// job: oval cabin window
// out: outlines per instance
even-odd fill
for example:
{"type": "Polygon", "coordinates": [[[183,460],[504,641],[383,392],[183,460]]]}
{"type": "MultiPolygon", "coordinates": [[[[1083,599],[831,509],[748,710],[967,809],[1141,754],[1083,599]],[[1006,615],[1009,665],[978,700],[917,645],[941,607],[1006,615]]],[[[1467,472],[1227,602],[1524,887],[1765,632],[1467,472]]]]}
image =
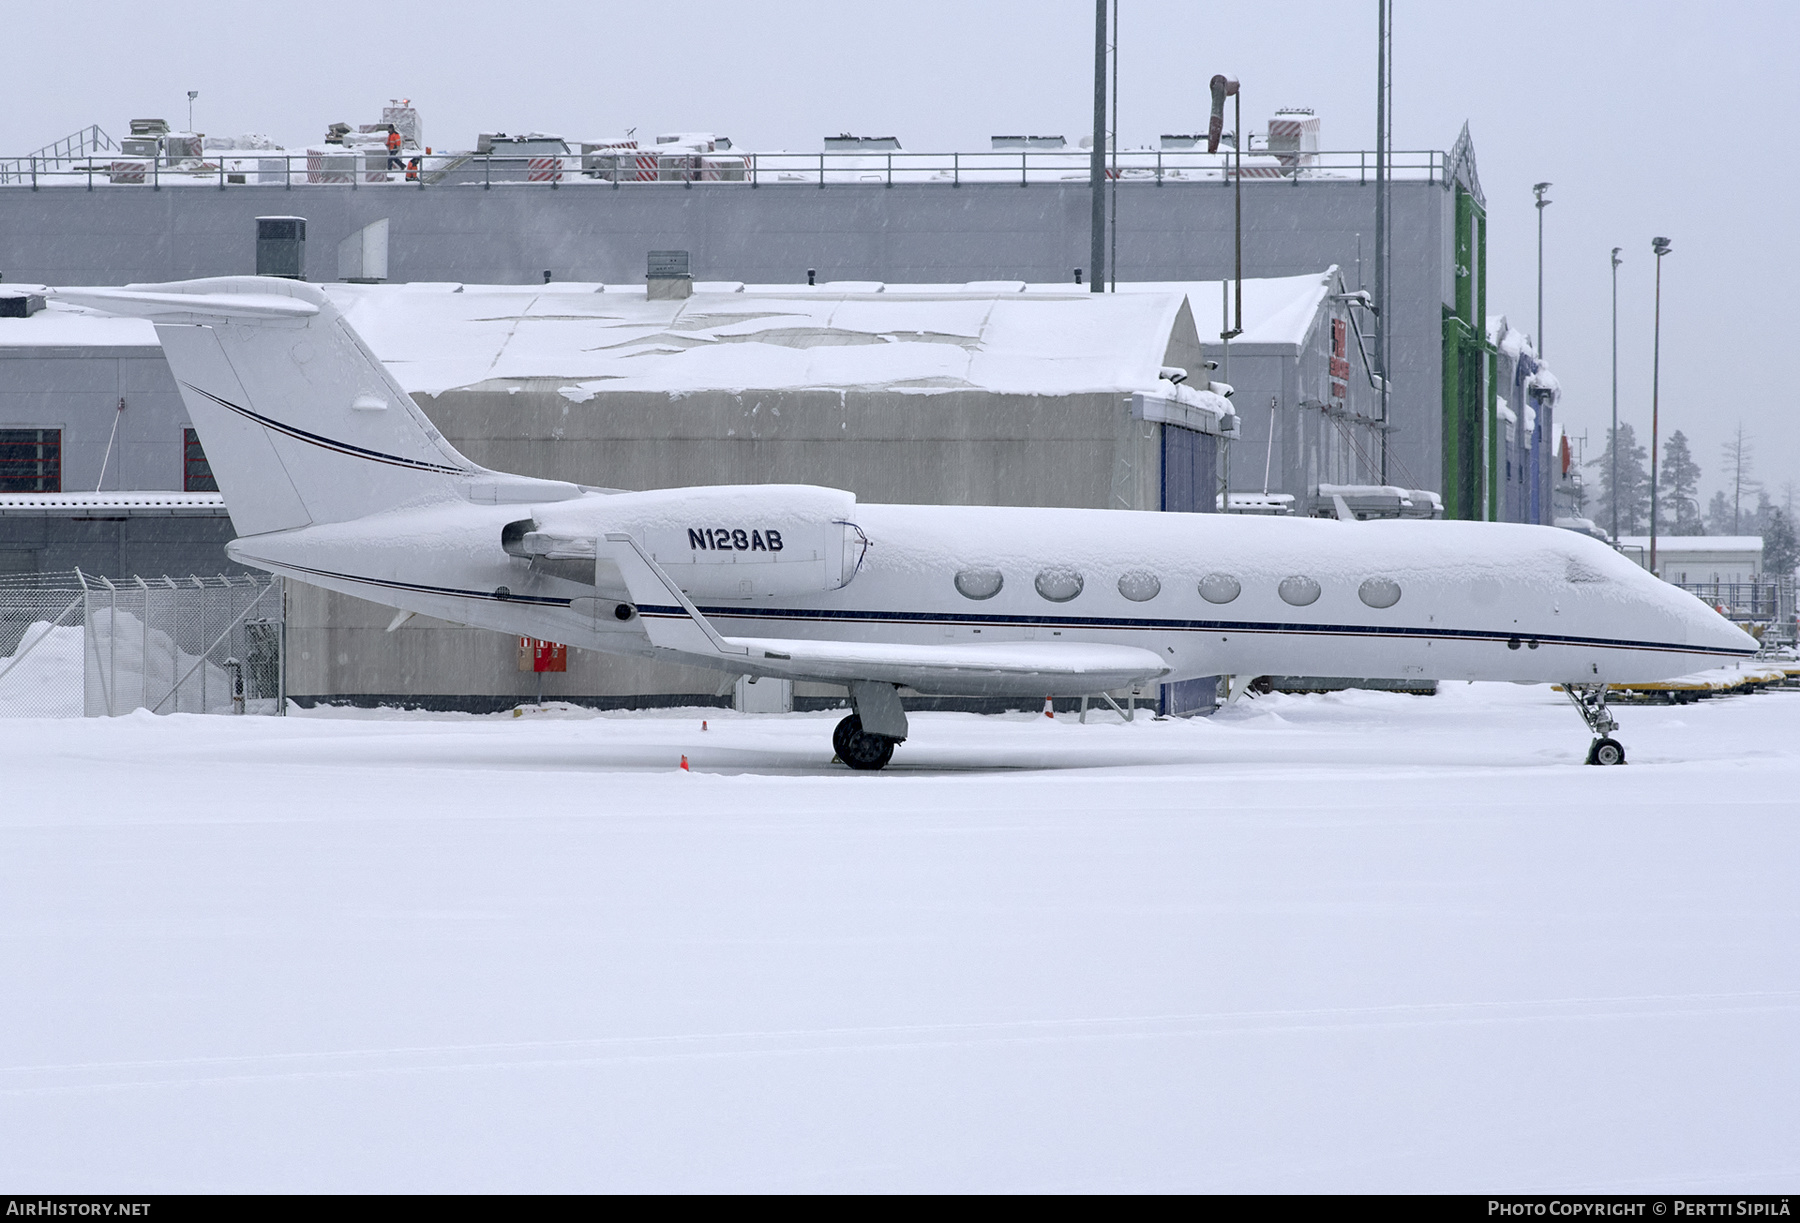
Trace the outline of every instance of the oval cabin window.
{"type": "Polygon", "coordinates": [[[1081,573],[1071,568],[1056,567],[1042,570],[1035,579],[1035,586],[1038,593],[1048,601],[1061,603],[1071,601],[1082,592],[1084,581],[1081,573]]]}
{"type": "Polygon", "coordinates": [[[1215,604],[1225,604],[1234,601],[1241,592],[1241,585],[1235,577],[1221,573],[1213,573],[1204,577],[1199,584],[1199,592],[1206,601],[1215,604]]]}
{"type": "Polygon", "coordinates": [[[1005,582],[1002,573],[996,569],[968,569],[957,573],[954,579],[955,588],[965,597],[974,600],[985,600],[993,597],[999,593],[1005,582]]]}
{"type": "Polygon", "coordinates": [[[1118,590],[1123,597],[1135,602],[1144,602],[1155,598],[1160,592],[1160,579],[1153,573],[1142,570],[1135,570],[1123,574],[1118,581],[1118,590]]]}
{"type": "Polygon", "coordinates": [[[1302,575],[1296,575],[1283,579],[1277,590],[1284,602],[1297,607],[1310,605],[1320,597],[1321,587],[1317,581],[1302,575]]]}
{"type": "Polygon", "coordinates": [[[1383,609],[1394,606],[1401,599],[1401,589],[1398,583],[1391,579],[1383,577],[1373,577],[1364,581],[1359,588],[1360,600],[1372,608],[1383,609]]]}

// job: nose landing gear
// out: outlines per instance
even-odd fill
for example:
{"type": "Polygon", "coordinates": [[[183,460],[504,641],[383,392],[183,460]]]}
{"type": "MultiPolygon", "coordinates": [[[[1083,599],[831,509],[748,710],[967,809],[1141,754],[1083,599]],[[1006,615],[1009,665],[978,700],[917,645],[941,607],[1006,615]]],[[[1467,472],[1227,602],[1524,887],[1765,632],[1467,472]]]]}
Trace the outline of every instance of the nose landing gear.
{"type": "Polygon", "coordinates": [[[1610,735],[1619,727],[1606,705],[1606,686],[1602,684],[1564,684],[1565,693],[1595,737],[1587,753],[1586,763],[1590,765],[1621,765],[1626,763],[1624,747],[1610,735]]]}

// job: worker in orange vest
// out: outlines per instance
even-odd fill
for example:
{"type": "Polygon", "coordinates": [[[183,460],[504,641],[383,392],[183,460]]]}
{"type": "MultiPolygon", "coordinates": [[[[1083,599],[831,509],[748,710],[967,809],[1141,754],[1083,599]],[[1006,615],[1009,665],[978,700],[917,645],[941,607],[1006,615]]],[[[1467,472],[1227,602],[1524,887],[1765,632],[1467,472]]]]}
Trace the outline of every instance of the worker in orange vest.
{"type": "Polygon", "coordinates": [[[402,138],[398,130],[389,124],[386,144],[388,155],[387,169],[391,170],[404,168],[404,163],[400,156],[402,145],[402,138]]]}

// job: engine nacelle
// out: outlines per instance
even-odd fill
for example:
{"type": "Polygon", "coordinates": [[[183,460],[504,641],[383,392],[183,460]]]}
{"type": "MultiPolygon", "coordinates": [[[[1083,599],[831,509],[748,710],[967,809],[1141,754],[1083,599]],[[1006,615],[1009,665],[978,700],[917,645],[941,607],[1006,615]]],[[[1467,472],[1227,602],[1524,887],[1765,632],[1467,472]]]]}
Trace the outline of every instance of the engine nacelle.
{"type": "MultiPolygon", "coordinates": [[[[581,505],[584,529],[575,533],[592,540],[607,532],[629,533],[692,599],[741,600],[823,593],[841,588],[855,576],[869,542],[852,520],[856,497],[847,491],[796,485],[752,485],[707,487],[617,494],[581,505]]],[[[570,535],[556,506],[544,506],[535,525],[547,535],[570,535]]],[[[609,586],[604,573],[597,584],[609,586]]]]}

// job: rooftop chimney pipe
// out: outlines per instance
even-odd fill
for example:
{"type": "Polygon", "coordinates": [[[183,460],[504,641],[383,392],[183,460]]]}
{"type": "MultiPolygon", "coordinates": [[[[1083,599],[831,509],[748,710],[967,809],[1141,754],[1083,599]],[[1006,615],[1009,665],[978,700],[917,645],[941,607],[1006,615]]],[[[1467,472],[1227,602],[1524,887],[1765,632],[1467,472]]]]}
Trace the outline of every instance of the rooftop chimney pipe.
{"type": "Polygon", "coordinates": [[[1221,74],[1212,76],[1210,84],[1212,104],[1208,128],[1208,153],[1216,153],[1222,133],[1223,111],[1226,97],[1237,94],[1239,87],[1239,81],[1221,74]]]}

